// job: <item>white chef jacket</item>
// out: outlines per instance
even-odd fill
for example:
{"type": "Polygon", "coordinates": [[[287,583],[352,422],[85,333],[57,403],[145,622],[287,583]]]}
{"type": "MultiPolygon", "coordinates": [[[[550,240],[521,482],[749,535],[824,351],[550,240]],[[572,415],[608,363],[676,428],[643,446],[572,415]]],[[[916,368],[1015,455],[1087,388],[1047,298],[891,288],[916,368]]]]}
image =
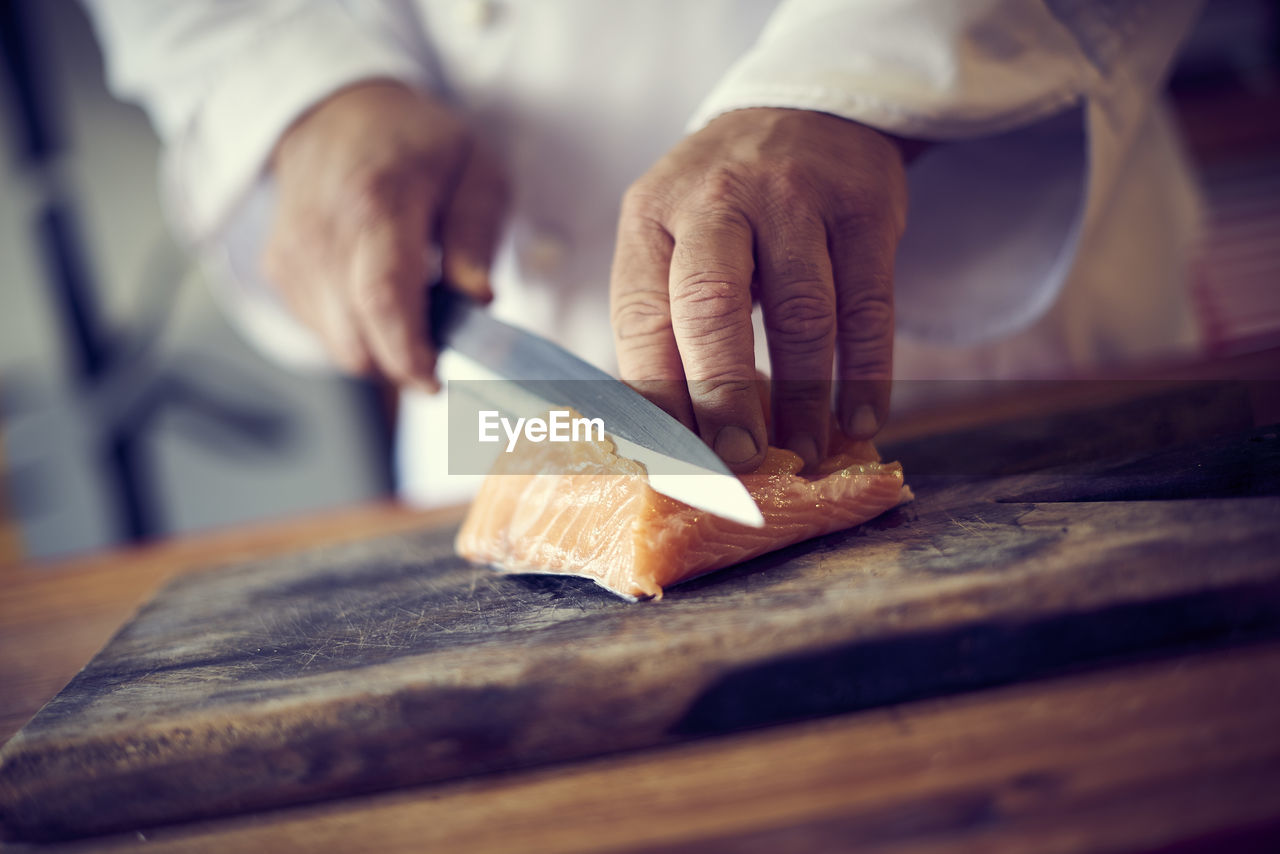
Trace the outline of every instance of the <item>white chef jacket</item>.
{"type": "MultiPolygon", "coordinates": [[[[390,77],[441,94],[467,116],[508,167],[514,189],[513,212],[493,270],[496,315],[552,337],[607,370],[616,368],[608,319],[608,281],[619,201],[625,189],[683,136],[730,109],[761,106],[806,108],[843,116],[897,135],[936,141],[909,169],[909,223],[897,256],[895,376],[907,378],[998,378],[1048,375],[1194,349],[1199,344],[1186,273],[1198,223],[1195,187],[1158,96],[1164,75],[1200,4],[1194,0],[341,0],[87,0],[105,46],[112,89],[145,104],[165,144],[164,185],[168,208],[181,234],[214,266],[218,293],[231,316],[259,347],[289,364],[326,364],[316,340],[290,317],[256,265],[274,204],[264,165],[277,138],[305,110],[345,84],[390,77]]],[[[410,393],[403,399],[399,451],[402,493],[421,504],[456,501],[474,488],[474,479],[446,476],[444,397],[410,393]]],[[[461,369],[446,353],[439,368],[446,381],[461,369]]],[[[758,363],[768,359],[757,329],[758,363]]]]}

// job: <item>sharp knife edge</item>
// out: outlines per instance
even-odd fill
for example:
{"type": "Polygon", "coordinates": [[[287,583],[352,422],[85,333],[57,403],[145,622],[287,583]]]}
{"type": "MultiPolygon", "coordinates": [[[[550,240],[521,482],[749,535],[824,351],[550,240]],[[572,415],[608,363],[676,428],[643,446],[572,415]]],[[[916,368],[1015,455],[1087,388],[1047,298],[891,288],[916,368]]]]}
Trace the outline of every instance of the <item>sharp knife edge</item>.
{"type": "Polygon", "coordinates": [[[513,414],[569,405],[586,416],[602,418],[621,455],[642,463],[649,472],[650,485],[657,491],[696,508],[751,527],[761,527],[765,519],[744,485],[699,437],[634,390],[546,339],[498,320],[483,309],[441,287],[432,288],[433,340],[463,356],[483,375],[501,382],[502,395],[483,395],[475,385],[468,389],[477,396],[508,398],[490,401],[498,408],[513,414]]]}

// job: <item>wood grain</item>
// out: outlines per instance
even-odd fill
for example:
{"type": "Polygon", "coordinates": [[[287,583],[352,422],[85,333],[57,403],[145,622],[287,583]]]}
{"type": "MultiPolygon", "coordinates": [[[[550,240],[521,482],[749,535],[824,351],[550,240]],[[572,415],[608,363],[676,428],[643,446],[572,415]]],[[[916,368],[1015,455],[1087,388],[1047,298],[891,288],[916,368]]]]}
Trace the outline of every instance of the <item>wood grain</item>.
{"type": "Polygon", "coordinates": [[[180,572],[192,572],[310,546],[317,546],[458,521],[462,509],[425,512],[390,503],[359,506],[296,519],[276,520],[144,546],[46,564],[0,565],[0,684],[0,739],[8,739],[101,648],[135,610],[165,581],[180,572]]]}
{"type": "Polygon", "coordinates": [[[56,854],[96,851],[200,852],[423,851],[728,851],[751,852],[855,850],[883,854],[1141,851],[1274,851],[1280,839],[1280,645],[1268,644],[909,704],[620,757],[297,809],[31,850],[56,854]]]}
{"type": "Polygon", "coordinates": [[[1031,481],[1112,473],[1110,463],[1088,459],[1061,470],[939,483],[916,503],[854,531],[816,540],[675,589],[660,603],[631,607],[575,579],[503,577],[463,564],[451,552],[452,529],[434,529],[197,574],[173,583],[4,749],[0,777],[0,811],[11,834],[47,838],[212,815],[601,754],[1013,681],[1149,650],[1270,635],[1280,626],[1280,480],[1254,464],[1280,442],[1273,427],[1213,442],[1211,455],[1199,441],[1153,455],[1167,470],[1202,473],[1206,458],[1228,474],[1240,466],[1264,472],[1240,497],[1193,500],[1009,503],[1031,481]]]}
{"type": "MultiPolygon", "coordinates": [[[[845,837],[863,840],[858,850],[1275,850],[1280,820],[1273,806],[1253,796],[1280,788],[1274,756],[1261,751],[1259,760],[1220,768],[1207,761],[1155,775],[1086,808],[1063,796],[1066,790],[1044,791],[1036,816],[1014,822],[977,818],[977,829],[937,820],[965,812],[946,798],[907,803],[867,816],[835,808],[817,815],[805,804],[832,783],[826,775],[807,773],[834,756],[851,755],[823,724],[793,724],[621,759],[608,759],[342,802],[160,832],[160,839],[194,850],[258,851],[297,839],[309,850],[416,850],[439,844],[444,850],[509,848],[516,837],[538,850],[615,850],[631,846],[739,850],[848,847],[845,837]],[[717,763],[714,749],[721,745],[762,757],[752,771],[730,761],[723,775],[694,773],[682,758],[695,755],[695,766],[717,763]],[[624,784],[636,774],[649,775],[657,812],[648,809],[642,792],[624,784]],[[832,748],[783,743],[819,730],[832,748]],[[723,826],[707,833],[698,816],[719,809],[723,826]],[[719,789],[742,796],[718,807],[705,796],[719,789]],[[781,796],[794,808],[777,816],[766,809],[781,796]],[[659,824],[672,831],[655,837],[637,826],[659,824]],[[527,813],[514,808],[513,798],[530,805],[527,813]],[[610,815],[603,832],[595,813],[610,815]],[[541,787],[554,780],[552,797],[541,787]]],[[[0,596],[0,680],[7,688],[15,671],[28,666],[31,687],[13,702],[0,690],[0,736],[61,684],[159,580],[183,567],[216,564],[328,541],[331,527],[356,537],[431,525],[439,519],[411,520],[394,508],[372,508],[338,516],[80,561],[51,570],[0,567],[0,581],[12,598],[0,596]]],[[[951,713],[992,718],[991,738],[1004,736],[1016,744],[1053,740],[1058,726],[1028,712],[1043,701],[1099,718],[1099,732],[1074,741],[1081,761],[1103,774],[1113,746],[1144,728],[1141,718],[1115,718],[1091,691],[1121,673],[1123,682],[1174,707],[1177,698],[1152,681],[1156,674],[1187,673],[1186,695],[1218,696],[1233,661],[1247,661],[1260,687],[1275,684],[1275,647],[1262,646],[1186,658],[1177,647],[1159,647],[1160,654],[1180,655],[1169,665],[1157,663],[910,705],[934,710],[929,731],[945,741],[951,728],[951,713]],[[1015,698],[1023,711],[1012,712],[971,705],[990,698],[1015,698]],[[1257,649],[1272,650],[1268,662],[1255,657],[1257,649]],[[1068,695],[1096,698],[1073,706],[1068,695]]],[[[1245,397],[1229,392],[1197,414],[1167,398],[1160,417],[1137,419],[1145,426],[1117,445],[1106,423],[1133,411],[1123,393],[1104,399],[1066,400],[1040,388],[1033,396],[1011,395],[1000,406],[955,407],[903,425],[898,448],[950,421],[952,431],[1016,415],[1009,438],[1027,437],[1027,420],[1089,407],[1097,414],[1091,458],[1212,436],[1275,419],[1276,355],[1263,354],[1234,366],[1198,369],[1199,377],[1253,377],[1245,397]]],[[[1188,715],[1167,718],[1171,752],[1187,740],[1241,737],[1265,746],[1268,732],[1243,736],[1229,711],[1184,702],[1188,715]]],[[[967,478],[940,477],[929,489],[952,500],[1003,503],[967,478]]],[[[1046,512],[1070,507],[1067,525],[1108,526],[1106,505],[1076,502],[1039,505],[1046,512]]],[[[1190,509],[1165,521],[1184,528],[1183,539],[1195,539],[1196,527],[1219,517],[1198,518],[1195,501],[1164,502],[1190,509]]],[[[953,540],[952,554],[963,553],[990,517],[952,519],[971,536],[953,540]]],[[[1243,699],[1239,711],[1257,708],[1266,722],[1275,718],[1273,693],[1243,699]]],[[[881,785],[879,775],[860,778],[845,790],[849,798],[869,797],[881,785]]],[[[1015,464],[1006,486],[1033,487],[1041,471],[1015,464]]],[[[958,781],[982,771],[986,756],[974,754],[952,768],[958,781]]],[[[1072,454],[1050,448],[1039,460],[1070,470],[1072,454]]],[[[889,756],[911,746],[877,731],[889,756]]],[[[1185,558],[1174,540],[1163,556],[1170,566],[1185,558]]],[[[883,712],[865,712],[830,723],[867,721],[883,712]]],[[[1128,502],[1129,512],[1143,518],[1145,502],[1128,502]]],[[[1229,537],[1222,543],[1229,558],[1239,541],[1229,537]]],[[[1140,603],[1144,590],[1136,580],[1130,591],[1140,603]]],[[[1110,693],[1114,702],[1133,705],[1137,700],[1110,693]]],[[[918,767],[928,782],[935,764],[918,767]]],[[[1213,549],[1199,553],[1214,567],[1213,549]]],[[[1040,433],[1049,446],[1061,437],[1040,433]]],[[[1212,502],[1230,512],[1231,500],[1212,502]]],[[[1091,608],[1087,595],[1075,604],[1091,608]]],[[[1071,607],[1071,596],[1054,606],[1071,607]]],[[[88,848],[109,844],[99,837],[88,848]]]]}

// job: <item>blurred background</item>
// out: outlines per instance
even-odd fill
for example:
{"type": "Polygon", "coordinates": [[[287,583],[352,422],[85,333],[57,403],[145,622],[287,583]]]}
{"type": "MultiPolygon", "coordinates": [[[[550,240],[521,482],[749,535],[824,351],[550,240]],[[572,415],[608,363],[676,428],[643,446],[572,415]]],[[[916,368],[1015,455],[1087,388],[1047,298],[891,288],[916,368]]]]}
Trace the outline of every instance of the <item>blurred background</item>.
{"type": "Polygon", "coordinates": [[[286,372],[258,355],[229,327],[201,281],[168,234],[160,205],[157,180],[158,142],[141,110],[114,100],[104,84],[102,58],[84,11],[76,0],[0,0],[3,64],[0,80],[0,483],[0,558],[46,558],[255,519],[350,504],[389,492],[389,462],[383,413],[362,383],[286,372]]]}
{"type": "MultiPolygon", "coordinates": [[[[158,144],[143,113],[113,99],[104,86],[101,56],[83,11],[75,0],[0,0],[0,369],[0,561],[43,559],[273,516],[295,514],[387,496],[391,487],[389,421],[377,391],[360,382],[283,371],[252,351],[227,324],[200,278],[168,236],[157,192],[158,144]]],[[[1197,272],[1197,292],[1210,357],[1280,346],[1280,4],[1266,0],[1210,1],[1174,72],[1170,90],[1205,191],[1208,227],[1197,272]]]]}

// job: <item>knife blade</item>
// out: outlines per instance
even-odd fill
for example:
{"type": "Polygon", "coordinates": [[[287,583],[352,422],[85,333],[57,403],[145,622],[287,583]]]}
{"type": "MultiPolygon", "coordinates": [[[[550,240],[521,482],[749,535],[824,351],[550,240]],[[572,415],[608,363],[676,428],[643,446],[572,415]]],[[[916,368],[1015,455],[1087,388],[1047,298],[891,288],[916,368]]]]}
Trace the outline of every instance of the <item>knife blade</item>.
{"type": "Polygon", "coordinates": [[[513,411],[517,400],[526,406],[530,396],[546,404],[541,408],[571,407],[587,417],[602,419],[621,456],[641,462],[648,471],[650,485],[659,492],[704,511],[752,527],[762,527],[765,519],[745,486],[695,433],[630,387],[545,338],[498,320],[477,304],[441,285],[429,291],[429,322],[435,346],[454,350],[503,383],[491,383],[487,402],[502,410],[513,411]]]}

